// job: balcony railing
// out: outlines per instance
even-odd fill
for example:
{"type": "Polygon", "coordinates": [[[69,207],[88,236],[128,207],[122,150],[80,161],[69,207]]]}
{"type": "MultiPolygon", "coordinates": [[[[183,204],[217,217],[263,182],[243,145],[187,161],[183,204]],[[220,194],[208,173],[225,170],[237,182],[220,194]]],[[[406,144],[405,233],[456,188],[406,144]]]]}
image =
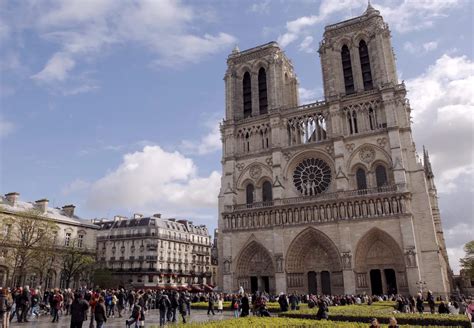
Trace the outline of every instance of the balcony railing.
{"type": "Polygon", "coordinates": [[[398,215],[403,215],[409,213],[409,196],[404,184],[383,187],[370,189],[349,191],[337,193],[325,194],[313,197],[299,197],[275,201],[272,206],[262,206],[250,207],[238,205],[226,208],[227,211],[223,213],[224,231],[254,229],[259,228],[264,229],[274,226],[323,223],[346,220],[377,218],[398,215]]]}
{"type": "Polygon", "coordinates": [[[304,196],[281,199],[265,202],[257,202],[250,204],[226,205],[225,210],[226,212],[246,210],[249,209],[256,209],[276,206],[296,204],[317,202],[331,200],[344,199],[363,196],[406,191],[406,184],[394,184],[375,188],[355,190],[328,193],[324,193],[314,196],[304,196]]]}

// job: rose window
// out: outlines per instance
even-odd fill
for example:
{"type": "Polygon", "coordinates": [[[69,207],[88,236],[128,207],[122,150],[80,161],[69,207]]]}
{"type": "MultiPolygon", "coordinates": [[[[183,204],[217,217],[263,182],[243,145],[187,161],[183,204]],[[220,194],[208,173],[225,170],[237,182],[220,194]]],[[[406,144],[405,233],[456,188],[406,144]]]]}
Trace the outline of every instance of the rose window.
{"type": "Polygon", "coordinates": [[[293,181],[295,186],[303,195],[308,196],[315,195],[324,192],[328,187],[330,183],[331,179],[331,170],[328,164],[324,161],[320,159],[311,158],[309,159],[305,159],[300,163],[296,167],[293,174],[293,181]]]}

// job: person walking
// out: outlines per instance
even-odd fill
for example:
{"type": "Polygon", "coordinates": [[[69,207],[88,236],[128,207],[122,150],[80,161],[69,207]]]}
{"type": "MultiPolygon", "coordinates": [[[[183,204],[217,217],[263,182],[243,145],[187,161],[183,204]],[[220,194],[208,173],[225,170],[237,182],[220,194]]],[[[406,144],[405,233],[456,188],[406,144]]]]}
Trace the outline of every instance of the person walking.
{"type": "Polygon", "coordinates": [[[70,311],[71,319],[71,328],[82,328],[83,323],[86,319],[86,315],[89,308],[89,306],[88,302],[84,299],[82,294],[78,293],[77,292],[74,296],[73,302],[71,303],[69,311],[70,311]]]}
{"type": "Polygon", "coordinates": [[[186,322],[186,315],[187,311],[186,304],[186,298],[183,292],[179,295],[178,306],[178,310],[182,317],[183,323],[184,325],[186,322]]]}
{"type": "Polygon", "coordinates": [[[133,325],[134,323],[136,328],[140,326],[139,325],[141,318],[142,308],[137,302],[132,309],[131,314],[129,320],[126,320],[126,327],[131,327],[132,323],[133,325]]]}
{"type": "Polygon", "coordinates": [[[164,326],[166,323],[168,315],[167,313],[169,308],[170,308],[170,301],[167,295],[165,294],[161,294],[159,298],[158,305],[158,306],[160,313],[160,326],[164,326]]]}
{"type": "Polygon", "coordinates": [[[250,311],[249,299],[247,293],[244,293],[241,299],[241,317],[245,317],[249,315],[250,311]]]}
{"type": "Polygon", "coordinates": [[[430,309],[430,311],[433,315],[435,312],[435,299],[433,294],[431,290],[429,290],[427,295],[427,299],[430,309]]]}
{"type": "Polygon", "coordinates": [[[95,306],[94,316],[96,323],[97,328],[102,328],[105,322],[107,321],[106,310],[104,302],[104,297],[100,296],[98,302],[95,306]]]}
{"type": "Polygon", "coordinates": [[[318,302],[318,310],[316,316],[317,320],[328,319],[328,312],[329,310],[326,302],[321,298],[318,302]]]}
{"type": "Polygon", "coordinates": [[[279,294],[278,302],[280,306],[280,311],[283,312],[287,312],[289,306],[288,301],[285,294],[283,292],[279,294]]]}
{"type": "Polygon", "coordinates": [[[62,295],[60,293],[59,289],[55,289],[54,295],[52,301],[51,306],[53,314],[53,323],[59,321],[59,310],[60,310],[62,305],[63,299],[62,295]]]}
{"type": "Polygon", "coordinates": [[[8,328],[10,323],[9,316],[12,304],[10,300],[9,299],[9,293],[7,288],[3,288],[0,292],[0,321],[2,325],[3,328],[8,328]]]}
{"type": "Polygon", "coordinates": [[[210,315],[211,312],[213,316],[214,314],[215,316],[214,308],[214,304],[215,300],[213,294],[211,293],[209,293],[208,300],[208,304],[207,315],[210,315]]]}
{"type": "Polygon", "coordinates": [[[222,314],[223,312],[223,297],[221,293],[218,297],[218,313],[222,314]]]}

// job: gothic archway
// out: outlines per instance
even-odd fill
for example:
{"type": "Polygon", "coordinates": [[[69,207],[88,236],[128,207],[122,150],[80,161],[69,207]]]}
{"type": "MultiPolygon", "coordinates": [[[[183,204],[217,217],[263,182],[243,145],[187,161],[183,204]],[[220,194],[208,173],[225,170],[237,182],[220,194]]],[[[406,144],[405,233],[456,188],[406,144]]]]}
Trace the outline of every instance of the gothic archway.
{"type": "Polygon", "coordinates": [[[403,254],[401,249],[397,242],[386,232],[378,228],[371,228],[359,241],[356,249],[355,256],[356,290],[357,293],[377,294],[386,293],[408,293],[408,289],[406,279],[406,272],[403,254]]]}
{"type": "Polygon", "coordinates": [[[273,261],[271,255],[265,247],[256,241],[250,241],[241,251],[237,261],[236,270],[236,289],[242,286],[246,292],[265,291],[271,293],[275,293],[275,279],[274,275],[275,273],[273,261]]]}
{"type": "Polygon", "coordinates": [[[330,290],[333,294],[343,294],[344,290],[343,286],[342,265],[338,249],[332,240],[322,232],[313,228],[307,228],[300,233],[292,242],[289,247],[286,257],[286,268],[288,292],[306,293],[314,291],[314,285],[319,295],[330,290]],[[315,278],[317,282],[309,280],[315,278]]]}

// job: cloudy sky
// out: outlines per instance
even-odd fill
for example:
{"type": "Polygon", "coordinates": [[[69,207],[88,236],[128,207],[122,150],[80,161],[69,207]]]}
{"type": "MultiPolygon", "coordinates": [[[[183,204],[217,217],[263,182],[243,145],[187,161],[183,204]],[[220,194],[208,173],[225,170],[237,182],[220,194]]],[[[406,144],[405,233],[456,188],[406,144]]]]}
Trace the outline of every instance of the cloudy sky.
{"type": "MultiPolygon", "coordinates": [[[[14,1],[0,0],[0,192],[19,191],[22,199],[32,201],[46,196],[54,207],[74,202],[80,215],[87,218],[160,212],[167,216],[186,217],[215,228],[217,217],[216,206],[220,180],[220,145],[218,123],[224,112],[224,76],[227,56],[236,44],[243,49],[274,40],[279,42],[293,62],[300,81],[300,97],[303,103],[322,98],[321,73],[317,49],[325,25],[361,14],[367,6],[367,0],[224,1],[210,0],[182,1],[48,0],[14,1]]],[[[373,0],[372,4],[379,10],[391,27],[400,79],[406,82],[413,111],[413,130],[418,152],[424,144],[430,152],[438,188],[444,227],[452,266],[457,270],[463,244],[473,236],[473,131],[474,121],[473,2],[469,0],[373,0]]]]}

